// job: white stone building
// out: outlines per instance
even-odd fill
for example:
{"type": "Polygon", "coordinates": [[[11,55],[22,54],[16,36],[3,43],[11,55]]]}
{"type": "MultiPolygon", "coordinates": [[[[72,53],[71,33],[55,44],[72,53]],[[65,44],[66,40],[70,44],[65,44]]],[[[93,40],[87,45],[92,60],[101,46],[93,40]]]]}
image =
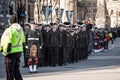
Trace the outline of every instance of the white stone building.
{"type": "Polygon", "coordinates": [[[98,0],[97,3],[97,7],[96,22],[96,26],[100,28],[110,27],[114,28],[112,27],[119,27],[120,25],[120,0],[98,0]]]}

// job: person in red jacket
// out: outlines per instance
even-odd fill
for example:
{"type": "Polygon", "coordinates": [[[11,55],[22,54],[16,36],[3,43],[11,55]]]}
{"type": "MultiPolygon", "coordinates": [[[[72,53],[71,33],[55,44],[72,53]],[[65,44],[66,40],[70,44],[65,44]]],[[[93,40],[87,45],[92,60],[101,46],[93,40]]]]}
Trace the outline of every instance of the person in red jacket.
{"type": "Polygon", "coordinates": [[[105,31],[105,35],[104,44],[104,49],[108,49],[108,45],[110,38],[108,31],[105,31]]]}

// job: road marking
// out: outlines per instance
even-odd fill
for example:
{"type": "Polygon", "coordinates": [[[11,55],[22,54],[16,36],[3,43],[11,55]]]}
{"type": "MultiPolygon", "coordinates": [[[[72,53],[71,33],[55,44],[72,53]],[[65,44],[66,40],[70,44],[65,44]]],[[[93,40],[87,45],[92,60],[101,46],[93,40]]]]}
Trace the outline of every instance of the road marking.
{"type": "Polygon", "coordinates": [[[89,56],[88,58],[89,60],[92,59],[120,59],[120,56],[89,56]]]}

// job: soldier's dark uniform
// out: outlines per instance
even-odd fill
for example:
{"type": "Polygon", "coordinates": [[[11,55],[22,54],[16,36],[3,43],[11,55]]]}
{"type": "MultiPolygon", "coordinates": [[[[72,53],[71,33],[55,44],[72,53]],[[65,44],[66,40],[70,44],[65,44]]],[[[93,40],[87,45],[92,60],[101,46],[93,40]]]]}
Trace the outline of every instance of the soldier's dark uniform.
{"type": "Polygon", "coordinates": [[[43,66],[44,64],[44,58],[43,45],[44,45],[43,42],[43,38],[44,30],[43,29],[39,30],[41,29],[37,29],[39,33],[39,38],[41,49],[40,47],[39,54],[39,63],[38,61],[39,66],[43,66]]]}
{"type": "Polygon", "coordinates": [[[50,38],[49,45],[50,43],[49,53],[51,57],[51,66],[54,67],[58,64],[58,59],[59,47],[59,43],[60,37],[59,30],[57,29],[54,30],[53,28],[50,32],[50,38]]]}
{"type": "MultiPolygon", "coordinates": [[[[49,47],[50,43],[49,45],[50,39],[50,29],[47,29],[44,31],[43,39],[44,47],[44,54],[45,54],[44,58],[44,62],[45,66],[51,65],[51,57],[49,51],[49,47]]],[[[45,27],[49,27],[50,28],[50,25],[46,25],[45,27]]]]}
{"type": "Polygon", "coordinates": [[[74,35],[71,35],[72,31],[68,32],[67,31],[66,38],[66,45],[65,49],[66,59],[65,57],[66,60],[65,61],[69,63],[73,63],[74,61],[73,60],[73,56],[74,50],[73,52],[74,48],[74,35]]]}
{"type": "Polygon", "coordinates": [[[88,55],[88,48],[89,40],[89,36],[88,31],[82,31],[82,36],[83,34],[82,38],[83,48],[83,59],[87,59],[88,55]]]}
{"type": "Polygon", "coordinates": [[[26,43],[24,45],[24,67],[27,67],[28,65],[28,54],[25,53],[28,53],[28,50],[25,49],[25,45],[27,45],[27,39],[28,35],[27,35],[30,29],[30,25],[29,24],[25,24],[25,28],[24,33],[25,31],[25,36],[26,40],[25,38],[26,42],[25,40],[26,43]]]}
{"type": "MultiPolygon", "coordinates": [[[[28,58],[30,53],[29,50],[30,52],[30,48],[32,45],[36,45],[37,47],[37,54],[38,60],[39,60],[39,59],[41,55],[40,54],[40,50],[41,42],[42,42],[40,38],[40,34],[38,30],[37,29],[33,30],[29,30],[27,34],[26,33],[27,39],[27,45],[25,46],[28,46],[28,52],[24,54],[28,55],[27,56],[28,58]]],[[[39,65],[39,64],[38,63],[38,65],[39,65]]],[[[38,62],[39,62],[39,61],[38,61],[38,62]]]]}
{"type": "MultiPolygon", "coordinates": [[[[61,30],[60,28],[60,44],[59,48],[58,61],[58,65],[61,66],[65,63],[64,58],[65,51],[66,39],[66,31],[65,30],[61,30]]],[[[59,25],[59,27],[64,27],[64,25],[59,25]]]]}
{"type": "Polygon", "coordinates": [[[75,56],[75,61],[78,62],[80,54],[80,53],[79,40],[79,31],[74,34],[75,42],[74,54],[75,56]]]}
{"type": "MultiPolygon", "coordinates": [[[[79,38],[78,37],[78,41],[79,53],[79,60],[82,60],[83,58],[83,48],[84,44],[82,38],[83,38],[83,34],[81,29],[78,34],[79,38]]],[[[81,26],[80,28],[82,28],[81,26]]]]}

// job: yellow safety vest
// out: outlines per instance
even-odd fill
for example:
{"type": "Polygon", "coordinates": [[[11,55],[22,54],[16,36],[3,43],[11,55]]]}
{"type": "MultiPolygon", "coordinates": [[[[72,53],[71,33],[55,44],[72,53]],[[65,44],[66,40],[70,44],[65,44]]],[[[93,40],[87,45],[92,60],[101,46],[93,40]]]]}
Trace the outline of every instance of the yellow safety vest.
{"type": "Polygon", "coordinates": [[[22,45],[25,41],[25,36],[23,31],[22,28],[17,29],[17,27],[20,27],[20,25],[16,23],[10,26],[10,27],[5,30],[1,38],[1,45],[3,49],[3,55],[6,56],[7,54],[8,43],[11,43],[12,47],[11,45],[10,55],[11,54],[18,52],[22,52],[23,50],[23,45],[22,45]]]}

